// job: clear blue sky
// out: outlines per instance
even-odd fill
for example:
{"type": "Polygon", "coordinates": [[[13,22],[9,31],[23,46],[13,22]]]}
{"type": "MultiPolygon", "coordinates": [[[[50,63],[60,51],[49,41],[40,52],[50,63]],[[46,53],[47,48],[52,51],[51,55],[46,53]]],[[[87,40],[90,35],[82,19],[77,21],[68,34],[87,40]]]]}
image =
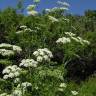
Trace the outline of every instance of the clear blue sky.
{"type": "MultiPolygon", "coordinates": [[[[74,14],[81,14],[82,15],[83,14],[85,10],[89,9],[96,10],[96,0],[60,0],[63,1],[68,1],[66,2],[70,3],[71,7],[70,5],[70,10],[68,11],[74,14]]],[[[59,1],[57,0],[41,0],[41,2],[38,7],[38,9],[39,11],[44,9],[45,8],[51,8],[56,6],[56,1],[59,1]]],[[[9,6],[14,7],[16,6],[18,0],[0,0],[0,9],[3,9],[9,6]]],[[[32,4],[32,1],[34,0],[25,0],[24,2],[24,6],[27,7],[27,5],[32,4]]]]}

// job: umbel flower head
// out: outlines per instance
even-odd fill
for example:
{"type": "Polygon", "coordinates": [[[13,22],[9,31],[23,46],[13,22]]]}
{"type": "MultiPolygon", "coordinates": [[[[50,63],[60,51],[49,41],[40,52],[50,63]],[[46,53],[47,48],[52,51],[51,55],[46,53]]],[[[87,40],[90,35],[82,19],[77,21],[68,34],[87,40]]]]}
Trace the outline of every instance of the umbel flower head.
{"type": "Polygon", "coordinates": [[[32,84],[28,82],[24,82],[22,83],[20,84],[22,85],[18,84],[17,88],[23,88],[23,90],[26,90],[27,87],[31,87],[32,85],[32,84]]]}
{"type": "Polygon", "coordinates": [[[70,4],[66,2],[58,1],[57,0],[57,4],[62,5],[60,6],[70,7],[70,4]]]}
{"type": "Polygon", "coordinates": [[[70,39],[75,41],[76,42],[77,42],[83,45],[85,44],[89,45],[91,43],[89,41],[85,40],[82,38],[78,36],[75,36],[77,35],[71,32],[65,32],[66,35],[69,36],[70,39]]]}
{"type": "Polygon", "coordinates": [[[66,2],[58,1],[57,0],[57,4],[61,6],[57,7],[54,7],[50,9],[45,9],[45,12],[49,13],[52,12],[65,11],[69,10],[70,5],[66,2]]]}
{"type": "Polygon", "coordinates": [[[76,91],[71,91],[72,95],[76,96],[77,94],[78,96],[78,92],[76,91]]]}
{"type": "Polygon", "coordinates": [[[45,9],[45,12],[50,13],[51,12],[64,11],[66,10],[67,12],[68,8],[66,7],[55,7],[51,9],[45,9]]]}
{"type": "Polygon", "coordinates": [[[25,25],[21,25],[20,28],[22,29],[26,29],[28,27],[25,25]]]}
{"type": "Polygon", "coordinates": [[[39,3],[41,1],[39,0],[33,0],[34,3],[39,3]]]}
{"type": "Polygon", "coordinates": [[[77,35],[71,32],[65,32],[66,35],[71,36],[75,36],[77,35]]]}
{"type": "Polygon", "coordinates": [[[12,50],[0,49],[0,54],[3,56],[9,56],[14,55],[14,51],[12,50]]]}
{"type": "Polygon", "coordinates": [[[66,7],[55,7],[51,9],[51,12],[59,11],[60,10],[65,11],[63,10],[68,10],[68,8],[66,7]]]}
{"type": "Polygon", "coordinates": [[[13,46],[11,44],[1,43],[0,46],[0,48],[9,48],[13,46]]]}
{"type": "Polygon", "coordinates": [[[3,79],[14,78],[18,77],[19,75],[20,77],[20,73],[22,70],[16,65],[11,65],[13,66],[9,66],[4,69],[2,73],[4,74],[3,79]]]}
{"type": "Polygon", "coordinates": [[[3,43],[1,43],[0,46],[0,54],[3,56],[10,56],[15,54],[16,53],[14,52],[19,53],[22,51],[21,47],[14,45],[3,43]]]}
{"type": "Polygon", "coordinates": [[[25,67],[37,67],[38,62],[32,59],[23,59],[20,64],[19,66],[22,67],[20,66],[25,67]]]}
{"type": "Polygon", "coordinates": [[[19,83],[20,82],[20,78],[15,78],[14,81],[14,83],[19,83]]]}
{"type": "Polygon", "coordinates": [[[24,25],[23,25],[19,27],[21,28],[19,29],[23,29],[18,31],[15,33],[18,34],[28,32],[32,32],[32,30],[26,26],[24,25]]]}
{"type": "Polygon", "coordinates": [[[13,46],[13,51],[17,51],[15,52],[20,53],[22,51],[21,47],[14,45],[13,46]]]}
{"type": "Polygon", "coordinates": [[[22,96],[22,90],[20,89],[15,89],[10,96],[22,96]]]}
{"type": "Polygon", "coordinates": [[[36,7],[36,5],[28,5],[27,10],[30,11],[35,9],[36,7]]]}
{"type": "Polygon", "coordinates": [[[47,16],[49,17],[49,21],[50,20],[53,22],[59,22],[59,20],[52,16],[47,16]]]}
{"type": "Polygon", "coordinates": [[[0,93],[0,96],[12,96],[6,93],[2,93],[1,95],[0,93]]]}
{"type": "Polygon", "coordinates": [[[74,41],[80,44],[85,45],[89,45],[91,43],[89,41],[85,40],[78,36],[75,36],[77,35],[71,32],[65,32],[66,37],[59,38],[56,42],[57,43],[66,44],[67,43],[71,43],[69,42],[74,41]]]}
{"type": "Polygon", "coordinates": [[[51,51],[46,48],[42,49],[38,49],[37,51],[33,52],[33,55],[37,57],[37,61],[40,62],[44,61],[42,60],[46,61],[50,61],[50,58],[54,57],[53,56],[51,51]]]}
{"type": "Polygon", "coordinates": [[[70,43],[71,42],[70,38],[66,37],[61,37],[63,38],[59,38],[56,42],[56,43],[67,44],[65,43],[70,43]]]}
{"type": "Polygon", "coordinates": [[[27,9],[27,11],[28,9],[27,14],[30,15],[34,16],[38,14],[38,13],[39,12],[35,11],[36,5],[28,5],[27,9]]]}
{"type": "Polygon", "coordinates": [[[32,11],[28,11],[27,14],[30,15],[35,16],[39,13],[37,11],[33,10],[32,11]]]}
{"type": "Polygon", "coordinates": [[[65,83],[61,83],[60,86],[62,88],[66,88],[67,86],[67,84],[65,83]]]}

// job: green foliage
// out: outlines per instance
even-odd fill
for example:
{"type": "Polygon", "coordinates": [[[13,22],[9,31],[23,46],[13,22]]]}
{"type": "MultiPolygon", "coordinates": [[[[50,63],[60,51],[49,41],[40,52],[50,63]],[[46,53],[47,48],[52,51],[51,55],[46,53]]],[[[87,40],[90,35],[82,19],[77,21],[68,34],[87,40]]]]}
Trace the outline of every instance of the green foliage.
{"type": "Polygon", "coordinates": [[[7,66],[7,65],[11,65],[12,63],[12,62],[6,59],[0,59],[0,64],[7,66]]]}
{"type": "Polygon", "coordinates": [[[79,96],[95,96],[96,94],[96,76],[95,78],[91,77],[93,78],[89,78],[89,80],[85,83],[86,82],[83,83],[81,89],[80,87],[80,91],[79,96]]]}

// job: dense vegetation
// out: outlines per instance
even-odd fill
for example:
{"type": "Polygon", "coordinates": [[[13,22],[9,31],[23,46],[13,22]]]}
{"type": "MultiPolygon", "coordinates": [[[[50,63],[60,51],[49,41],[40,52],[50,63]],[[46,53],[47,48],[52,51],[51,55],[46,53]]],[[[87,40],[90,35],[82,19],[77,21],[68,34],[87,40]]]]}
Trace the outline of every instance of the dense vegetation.
{"type": "Polygon", "coordinates": [[[96,96],[96,78],[95,74],[96,70],[96,43],[95,45],[96,39],[96,11],[92,11],[90,10],[86,11],[84,16],[72,15],[61,10],[58,10],[46,13],[45,9],[42,13],[35,16],[25,16],[20,13],[22,13],[22,9],[20,6],[20,12],[19,14],[17,9],[9,8],[6,9],[0,12],[0,92],[1,96],[71,96],[75,95],[80,96],[96,96]],[[10,76],[8,75],[9,69],[13,72],[14,72],[14,74],[10,74],[10,76]],[[16,76],[14,75],[16,70],[17,73],[16,76]],[[25,65],[27,64],[31,64],[32,62],[32,65],[25,65]],[[8,77],[4,76],[6,73],[8,77]],[[8,95],[6,94],[11,94],[12,92],[12,95],[8,95]],[[40,52],[42,53],[37,53],[40,52]]]}

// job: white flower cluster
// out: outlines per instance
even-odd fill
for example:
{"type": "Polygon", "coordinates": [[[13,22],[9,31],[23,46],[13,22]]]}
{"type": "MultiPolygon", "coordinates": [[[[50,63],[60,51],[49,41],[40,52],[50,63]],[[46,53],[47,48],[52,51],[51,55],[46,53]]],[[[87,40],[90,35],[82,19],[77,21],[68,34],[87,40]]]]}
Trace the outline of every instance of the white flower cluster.
{"type": "Polygon", "coordinates": [[[18,89],[14,90],[12,93],[12,95],[9,96],[22,96],[22,90],[18,89]]]}
{"type": "MultiPolygon", "coordinates": [[[[58,89],[59,92],[60,90],[62,93],[67,86],[67,84],[65,83],[61,83],[58,89]]],[[[79,94],[77,91],[71,91],[71,94],[75,96],[79,94]]]]}
{"type": "Polygon", "coordinates": [[[21,47],[14,45],[13,46],[13,51],[17,51],[15,52],[20,53],[22,51],[21,47]]]}
{"type": "Polygon", "coordinates": [[[20,26],[21,29],[26,29],[28,27],[25,25],[20,26]]]}
{"type": "Polygon", "coordinates": [[[38,49],[37,51],[33,52],[33,55],[37,57],[37,61],[40,62],[44,61],[42,60],[49,61],[51,60],[49,59],[53,57],[53,56],[51,51],[46,48],[42,49],[38,49]]]}
{"type": "Polygon", "coordinates": [[[65,21],[70,22],[70,20],[66,18],[64,18],[60,19],[65,21]]]}
{"type": "Polygon", "coordinates": [[[77,94],[78,96],[78,92],[76,91],[71,91],[72,95],[76,96],[77,94]]]}
{"type": "Polygon", "coordinates": [[[89,41],[85,40],[78,36],[78,37],[75,36],[77,35],[71,32],[66,32],[64,33],[68,36],[67,37],[63,37],[58,39],[56,42],[56,43],[60,43],[63,44],[70,43],[73,39],[76,43],[77,42],[83,45],[85,44],[89,45],[91,43],[89,41]]]}
{"type": "Polygon", "coordinates": [[[32,84],[28,82],[26,82],[22,83],[20,84],[22,85],[18,84],[16,89],[14,90],[13,91],[11,94],[4,93],[0,94],[0,96],[20,96],[24,95],[27,88],[32,86],[32,84]]]}
{"type": "Polygon", "coordinates": [[[36,30],[40,30],[42,28],[38,27],[35,27],[36,30]]]}
{"type": "Polygon", "coordinates": [[[14,81],[14,83],[16,83],[20,82],[20,78],[15,78],[14,81]]]}
{"type": "Polygon", "coordinates": [[[28,5],[27,10],[30,11],[35,9],[36,5],[28,5]]]}
{"type": "Polygon", "coordinates": [[[4,43],[1,43],[0,46],[0,54],[3,56],[10,56],[15,54],[15,52],[19,53],[23,50],[18,46],[4,43]],[[7,48],[9,49],[4,49],[7,48]]]}
{"type": "Polygon", "coordinates": [[[62,88],[66,88],[67,86],[67,84],[65,83],[61,83],[60,86],[62,88]]]}
{"type": "Polygon", "coordinates": [[[53,22],[59,22],[59,20],[52,16],[47,16],[49,17],[49,21],[50,20],[53,22]]]}
{"type": "Polygon", "coordinates": [[[52,12],[56,12],[60,10],[63,11],[70,9],[69,8],[67,8],[71,6],[66,2],[57,1],[57,4],[61,5],[59,6],[61,7],[55,7],[50,9],[46,9],[44,10],[49,13],[52,12]]]}
{"type": "Polygon", "coordinates": [[[74,40],[74,41],[79,43],[83,45],[86,44],[88,44],[89,46],[90,42],[86,40],[85,40],[78,36],[78,37],[75,36],[77,35],[71,32],[65,32],[66,35],[70,37],[70,39],[74,40]]]}
{"type": "Polygon", "coordinates": [[[70,7],[70,4],[66,2],[58,1],[56,2],[62,6],[69,7],[70,7]]]}
{"type": "Polygon", "coordinates": [[[32,59],[23,59],[20,64],[19,66],[22,67],[20,66],[27,67],[37,67],[38,62],[32,59]]]}
{"type": "Polygon", "coordinates": [[[60,90],[62,93],[67,86],[67,84],[65,83],[61,83],[58,89],[59,92],[60,90]]]}
{"type": "Polygon", "coordinates": [[[3,93],[1,94],[0,95],[1,96],[12,96],[7,94],[8,93],[3,93]]]}
{"type": "Polygon", "coordinates": [[[28,26],[23,25],[19,27],[21,28],[19,29],[21,29],[23,30],[19,30],[15,33],[18,34],[28,32],[38,32],[36,31],[41,29],[38,27],[34,27],[35,29],[34,30],[30,28],[26,27],[28,26]]]}
{"type": "Polygon", "coordinates": [[[65,32],[66,35],[71,36],[75,36],[77,35],[71,32],[65,32]]]}
{"type": "Polygon", "coordinates": [[[11,44],[1,43],[0,46],[0,48],[4,47],[5,49],[6,47],[9,48],[13,46],[11,44]]]}
{"type": "Polygon", "coordinates": [[[89,41],[85,40],[80,37],[77,37],[78,40],[82,45],[87,44],[89,45],[91,43],[89,41]]]}
{"type": "Polygon", "coordinates": [[[27,11],[28,15],[30,15],[34,16],[38,14],[38,12],[34,10],[36,7],[36,5],[30,5],[27,7],[28,13],[27,11]]]}
{"type": "Polygon", "coordinates": [[[10,96],[20,96],[24,95],[27,88],[32,86],[32,84],[28,82],[24,82],[22,83],[17,85],[17,87],[12,93],[10,96]],[[23,93],[23,94],[22,95],[22,93],[23,93]]]}
{"type": "Polygon", "coordinates": [[[26,90],[27,87],[31,87],[32,85],[32,84],[28,82],[24,82],[20,85],[19,83],[17,87],[18,88],[23,88],[23,90],[26,90]]]}
{"type": "Polygon", "coordinates": [[[32,32],[32,30],[26,26],[24,25],[20,26],[20,27],[22,30],[17,31],[16,34],[18,34],[26,32],[32,32]]]}
{"type": "Polygon", "coordinates": [[[28,11],[27,14],[30,15],[34,16],[38,14],[38,12],[34,10],[30,11],[28,11]]]}
{"type": "Polygon", "coordinates": [[[2,73],[4,74],[3,79],[14,78],[18,77],[20,75],[21,69],[16,65],[11,65],[13,66],[9,66],[4,69],[2,73]]]}
{"type": "Polygon", "coordinates": [[[61,7],[58,9],[64,11],[62,10],[67,10],[69,9],[65,7],[61,7]]]}
{"type": "Polygon", "coordinates": [[[39,0],[33,0],[34,3],[39,3],[41,1],[39,0]]]}
{"type": "Polygon", "coordinates": [[[9,56],[14,55],[14,51],[10,50],[2,49],[0,49],[0,54],[3,56],[9,56]]]}
{"type": "Polygon", "coordinates": [[[51,12],[51,9],[47,9],[49,8],[45,9],[45,12],[51,12]]]}
{"type": "Polygon", "coordinates": [[[66,2],[58,1],[57,0],[57,5],[58,3],[61,7],[59,8],[62,10],[68,10],[70,6],[70,4],[66,2]]]}
{"type": "Polygon", "coordinates": [[[45,12],[49,12],[48,13],[52,12],[56,12],[60,10],[62,11],[67,10],[69,9],[66,7],[55,7],[51,9],[45,9],[45,12]]]}
{"type": "Polygon", "coordinates": [[[56,41],[56,43],[67,44],[65,43],[70,43],[71,42],[70,38],[64,37],[60,38],[56,41]]]}

